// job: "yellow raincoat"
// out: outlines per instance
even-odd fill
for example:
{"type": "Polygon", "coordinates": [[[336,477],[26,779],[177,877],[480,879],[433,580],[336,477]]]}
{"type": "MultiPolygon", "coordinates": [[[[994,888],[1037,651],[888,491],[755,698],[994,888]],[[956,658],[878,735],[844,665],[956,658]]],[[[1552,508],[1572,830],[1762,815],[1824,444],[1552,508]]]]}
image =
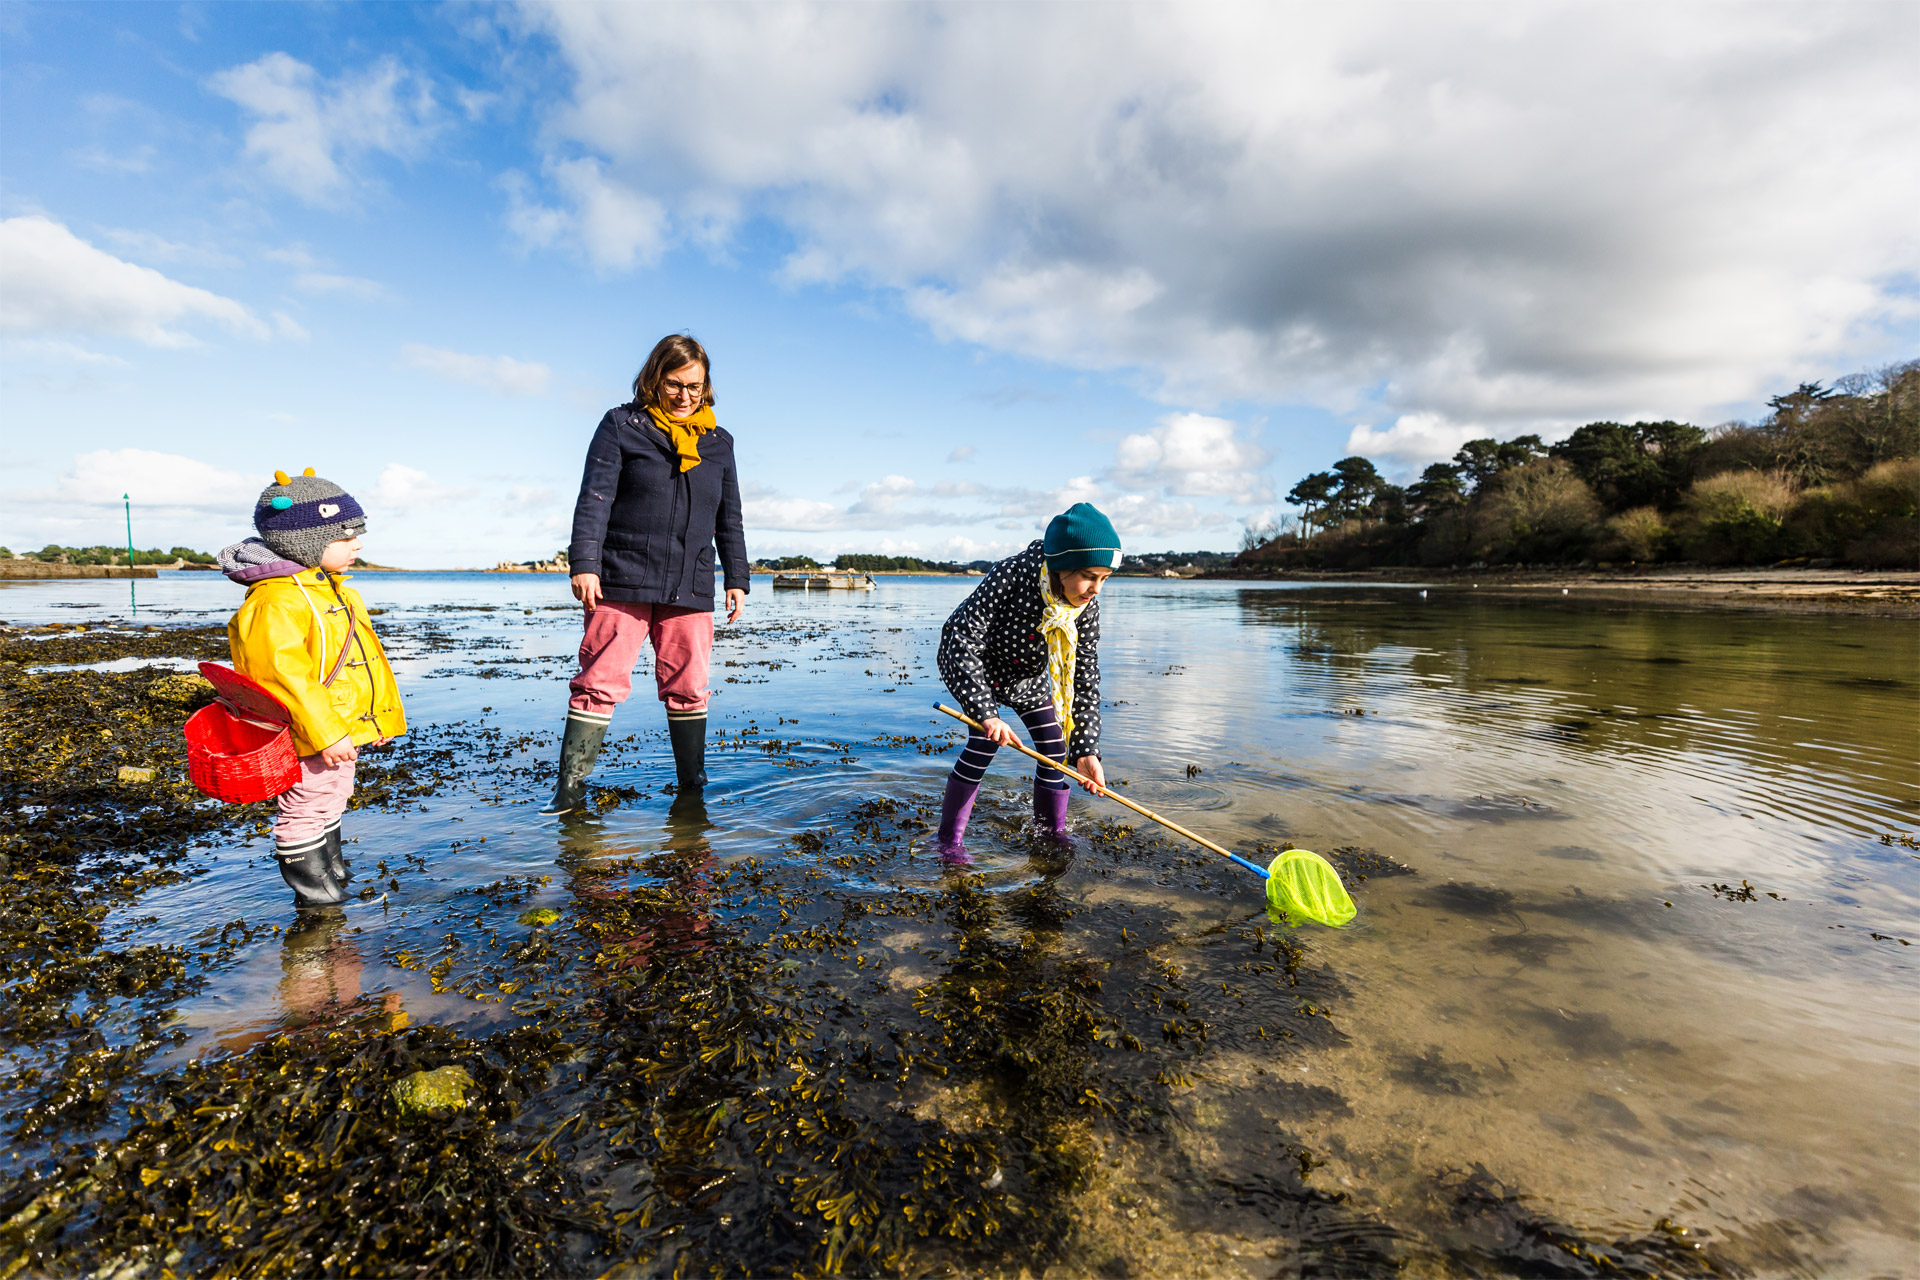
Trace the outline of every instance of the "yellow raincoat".
{"type": "Polygon", "coordinates": [[[314,568],[296,574],[266,578],[249,585],[247,597],[228,625],[233,667],[277,696],[291,712],[295,749],[303,756],[317,753],[348,736],[357,745],[406,733],[406,723],[394,674],[357,591],[342,585],[345,579],[314,568]],[[325,682],[345,646],[346,658],[330,688],[325,682]]]}

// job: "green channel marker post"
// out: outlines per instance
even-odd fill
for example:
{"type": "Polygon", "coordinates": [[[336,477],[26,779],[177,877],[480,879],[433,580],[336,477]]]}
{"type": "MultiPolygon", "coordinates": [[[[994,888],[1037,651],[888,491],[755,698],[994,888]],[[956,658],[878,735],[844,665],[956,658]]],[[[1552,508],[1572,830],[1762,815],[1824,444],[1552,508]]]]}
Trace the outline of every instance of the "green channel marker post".
{"type": "Polygon", "coordinates": [[[127,545],[129,556],[130,607],[133,614],[137,615],[137,588],[131,570],[134,566],[134,544],[131,529],[130,494],[123,492],[123,502],[125,506],[127,545]]]}

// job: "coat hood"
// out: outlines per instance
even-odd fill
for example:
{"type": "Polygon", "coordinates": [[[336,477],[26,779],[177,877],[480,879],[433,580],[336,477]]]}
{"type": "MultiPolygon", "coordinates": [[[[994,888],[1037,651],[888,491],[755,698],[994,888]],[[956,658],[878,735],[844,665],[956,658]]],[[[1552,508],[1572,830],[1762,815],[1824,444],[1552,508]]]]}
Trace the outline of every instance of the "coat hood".
{"type": "Polygon", "coordinates": [[[218,561],[221,569],[230,580],[242,585],[248,585],[266,578],[298,575],[307,568],[297,562],[282,557],[257,536],[226,547],[218,553],[218,561]]]}

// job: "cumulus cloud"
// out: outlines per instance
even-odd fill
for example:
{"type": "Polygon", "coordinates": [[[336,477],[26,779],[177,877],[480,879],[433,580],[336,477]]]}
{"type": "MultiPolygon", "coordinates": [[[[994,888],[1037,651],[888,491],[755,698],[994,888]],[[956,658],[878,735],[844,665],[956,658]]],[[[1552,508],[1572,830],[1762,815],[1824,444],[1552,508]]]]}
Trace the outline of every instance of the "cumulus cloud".
{"type": "Polygon", "coordinates": [[[270,476],[254,481],[189,456],[127,447],[119,450],[96,450],[76,455],[70,468],[59,477],[53,497],[64,503],[119,507],[124,494],[143,509],[196,510],[226,513],[247,512],[270,476]]]}
{"type": "Polygon", "coordinates": [[[176,281],[156,270],[122,260],[77,237],[62,224],[39,214],[0,220],[0,330],[23,334],[63,333],[130,338],[153,347],[176,348],[195,344],[194,337],[179,325],[207,320],[244,337],[265,338],[269,330],[248,308],[235,300],[176,281]]]}
{"type": "Polygon", "coordinates": [[[1440,414],[1425,412],[1401,415],[1389,428],[1380,431],[1366,424],[1354,426],[1347,442],[1347,453],[1413,467],[1449,458],[1468,440],[1488,435],[1487,431],[1478,425],[1453,423],[1440,414]]]}
{"type": "Polygon", "coordinates": [[[375,151],[405,158],[418,152],[439,126],[439,112],[429,83],[387,57],[360,71],[330,79],[282,51],[212,75],[208,85],[256,118],[246,133],[245,149],[269,177],[309,204],[338,204],[353,186],[350,166],[359,157],[375,151]]]}
{"type": "Polygon", "coordinates": [[[546,393],[550,379],[550,370],[546,365],[536,362],[524,362],[508,356],[478,356],[409,342],[401,348],[402,361],[407,366],[450,381],[468,383],[508,396],[537,396],[546,393]]]}
{"type": "Polygon", "coordinates": [[[1116,483],[1133,490],[1161,488],[1171,495],[1215,497],[1242,504],[1267,501],[1272,497],[1272,478],[1260,472],[1272,456],[1255,442],[1244,438],[1235,422],[1190,412],[1165,415],[1151,432],[1126,435],[1118,444],[1112,477],[1116,483]]]}
{"type": "Polygon", "coordinates": [[[532,243],[570,244],[606,271],[646,264],[675,240],[721,244],[755,219],[773,219],[794,240],[785,278],[890,288],[937,334],[1082,368],[1140,371],[1157,394],[1188,406],[1241,397],[1315,403],[1373,422],[1429,413],[1496,433],[1610,415],[1699,415],[1830,363],[1871,359],[1920,318],[1911,284],[1920,270],[1920,172],[1909,152],[1920,125],[1915,28],[1902,6],[1671,6],[1627,11],[1601,6],[1112,6],[1091,21],[1084,6],[850,6],[787,3],[673,8],[615,4],[526,5],[522,22],[550,38],[574,76],[571,98],[548,120],[548,164],[515,198],[515,228],[532,243]]]}
{"type": "Polygon", "coordinates": [[[374,508],[397,519],[426,508],[441,506],[472,497],[477,491],[469,486],[449,486],[434,478],[430,473],[395,462],[387,465],[380,474],[370,502],[374,508]]]}
{"type": "Polygon", "coordinates": [[[549,164],[546,172],[565,198],[565,207],[549,207],[530,195],[530,185],[523,174],[509,174],[503,181],[510,200],[508,227],[530,245],[545,246],[568,240],[576,243],[598,269],[618,272],[653,264],[664,249],[668,235],[667,215],[662,204],[625,184],[605,177],[602,164],[589,158],[549,164]]]}

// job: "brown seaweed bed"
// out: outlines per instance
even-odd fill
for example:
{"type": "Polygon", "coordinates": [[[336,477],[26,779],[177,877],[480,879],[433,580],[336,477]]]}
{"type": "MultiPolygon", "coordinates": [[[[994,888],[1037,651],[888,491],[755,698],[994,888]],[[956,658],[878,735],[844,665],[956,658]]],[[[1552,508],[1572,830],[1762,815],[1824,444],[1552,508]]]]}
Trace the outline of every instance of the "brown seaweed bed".
{"type": "MultiPolygon", "coordinates": [[[[1344,986],[1301,938],[1265,920],[1237,874],[1125,825],[1101,822],[1068,849],[1036,844],[1029,883],[1001,893],[966,872],[926,877],[928,810],[890,798],[867,801],[759,856],[721,865],[701,837],[708,819],[697,797],[674,802],[671,848],[623,851],[576,823],[553,870],[569,891],[559,916],[521,910],[539,886],[524,876],[473,888],[389,948],[388,962],[491,1014],[450,1026],[416,1019],[378,990],[319,1004],[247,1047],[180,1058],[178,1009],[263,931],[291,927],[286,954],[325,956],[341,917],[210,927],[191,944],[141,945],[130,915],[146,892],[193,879],[208,848],[261,828],[270,808],[211,805],[185,783],[179,725],[208,696],[191,676],[26,669],[126,657],[225,657],[221,627],[0,633],[0,1052],[4,1052],[6,1166],[0,1169],[0,1277],[86,1274],[110,1280],[219,1275],[1355,1275],[1718,1276],[1742,1269],[1672,1221],[1603,1241],[1549,1219],[1483,1166],[1433,1172],[1427,1205],[1398,1222],[1358,1209],[1294,1135],[1299,1118],[1345,1106],[1339,1095],[1273,1071],[1299,1048],[1336,1042],[1344,986]],[[1243,1121],[1199,1166],[1176,1141],[1194,1074],[1220,1062],[1247,1063],[1243,1121]],[[476,1085],[464,1107],[403,1115],[392,1087],[413,1072],[462,1066],[476,1085]],[[1206,924],[1126,888],[1137,883],[1205,907],[1206,924]],[[153,782],[119,782],[121,766],[155,769],[153,782]]],[[[507,751],[454,753],[450,740],[486,741],[482,725],[438,724],[366,766],[357,803],[392,809],[453,786],[481,787],[507,751]]],[[[1408,870],[1359,848],[1334,855],[1351,888],[1408,870]]]]}

